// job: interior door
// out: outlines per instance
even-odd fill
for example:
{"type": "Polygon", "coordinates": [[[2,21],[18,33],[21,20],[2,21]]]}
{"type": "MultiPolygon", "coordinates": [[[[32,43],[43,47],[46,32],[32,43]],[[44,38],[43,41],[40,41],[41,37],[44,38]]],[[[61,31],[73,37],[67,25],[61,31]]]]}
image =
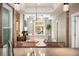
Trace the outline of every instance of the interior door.
{"type": "Polygon", "coordinates": [[[10,45],[9,42],[11,43],[12,41],[12,8],[8,6],[10,5],[4,4],[3,4],[2,15],[2,34],[3,46],[4,47],[3,51],[3,55],[10,55],[11,53],[11,47],[8,45],[10,45]],[[4,53],[4,51],[5,51],[5,52],[4,53]]]}
{"type": "Polygon", "coordinates": [[[5,8],[3,8],[3,45],[6,45],[8,42],[10,38],[10,15],[9,10],[8,10],[5,8]]]}
{"type": "MultiPolygon", "coordinates": [[[[6,49],[4,50],[8,51],[8,41],[9,41],[11,36],[10,35],[10,30],[11,32],[10,27],[10,14],[9,10],[8,10],[5,8],[3,8],[3,23],[2,21],[3,25],[2,28],[3,30],[2,35],[3,33],[2,37],[3,35],[3,47],[6,49]]],[[[6,51],[6,53],[5,55],[8,55],[6,51]]]]}
{"type": "Polygon", "coordinates": [[[76,48],[79,48],[79,16],[76,16],[76,38],[75,45],[76,43],[76,48]]]}
{"type": "Polygon", "coordinates": [[[71,27],[72,31],[72,48],[79,48],[79,16],[74,16],[72,20],[72,29],[71,27]]]}

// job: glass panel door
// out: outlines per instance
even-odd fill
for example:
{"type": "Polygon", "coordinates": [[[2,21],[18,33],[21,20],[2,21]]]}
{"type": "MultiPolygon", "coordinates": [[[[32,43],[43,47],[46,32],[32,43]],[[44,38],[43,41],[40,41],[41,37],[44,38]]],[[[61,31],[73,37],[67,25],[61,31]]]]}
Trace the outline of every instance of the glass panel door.
{"type": "Polygon", "coordinates": [[[10,15],[9,10],[8,10],[4,8],[3,9],[3,28],[2,26],[3,30],[3,44],[6,45],[7,44],[9,39],[10,39],[10,15]]]}
{"type": "Polygon", "coordinates": [[[9,10],[8,10],[4,8],[3,9],[3,28],[2,26],[3,30],[3,45],[6,45],[8,42],[10,38],[10,14],[9,10]]]}
{"type": "Polygon", "coordinates": [[[5,55],[10,55],[10,51],[9,53],[10,50],[9,45],[9,41],[11,36],[10,31],[11,31],[10,24],[10,11],[7,9],[3,7],[3,14],[2,18],[3,16],[2,25],[2,34],[3,38],[2,36],[3,40],[3,46],[5,50],[2,50],[6,52],[2,54],[5,55]]]}

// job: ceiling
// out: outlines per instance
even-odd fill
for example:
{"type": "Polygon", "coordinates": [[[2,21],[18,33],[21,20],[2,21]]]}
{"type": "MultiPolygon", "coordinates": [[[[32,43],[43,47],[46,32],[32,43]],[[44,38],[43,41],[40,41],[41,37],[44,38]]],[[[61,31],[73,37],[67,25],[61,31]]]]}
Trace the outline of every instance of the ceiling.
{"type": "Polygon", "coordinates": [[[22,4],[20,5],[25,5],[26,8],[36,8],[34,7],[43,8],[53,8],[53,5],[55,4],[51,3],[25,3],[27,4],[22,4]]]}
{"type": "MultiPolygon", "coordinates": [[[[39,13],[53,13],[53,11],[61,4],[59,3],[21,3],[19,4],[20,10],[21,12],[26,13],[36,13],[36,11],[39,13]]],[[[11,5],[15,7],[14,4],[9,4],[11,5]]]]}
{"type": "MultiPolygon", "coordinates": [[[[60,14],[64,12],[63,9],[63,3],[20,3],[19,6],[20,10],[19,11],[24,14],[30,14],[34,13],[32,14],[36,13],[36,10],[38,14],[42,14],[40,13],[45,14],[47,14],[45,13],[49,14],[55,18],[60,14]]],[[[14,4],[12,3],[11,5],[11,3],[9,4],[15,8],[14,4]]],[[[70,3],[69,5],[75,5],[71,3],[70,3]]]]}

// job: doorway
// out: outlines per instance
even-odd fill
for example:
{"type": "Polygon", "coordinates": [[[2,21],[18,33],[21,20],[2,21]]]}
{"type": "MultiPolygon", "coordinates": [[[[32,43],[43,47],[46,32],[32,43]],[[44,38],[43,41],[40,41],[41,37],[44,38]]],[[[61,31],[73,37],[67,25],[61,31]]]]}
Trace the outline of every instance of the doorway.
{"type": "Polygon", "coordinates": [[[74,14],[70,17],[72,17],[71,22],[72,22],[71,25],[71,29],[72,33],[71,31],[72,35],[72,45],[71,43],[73,49],[74,48],[79,48],[79,12],[74,14]]]}

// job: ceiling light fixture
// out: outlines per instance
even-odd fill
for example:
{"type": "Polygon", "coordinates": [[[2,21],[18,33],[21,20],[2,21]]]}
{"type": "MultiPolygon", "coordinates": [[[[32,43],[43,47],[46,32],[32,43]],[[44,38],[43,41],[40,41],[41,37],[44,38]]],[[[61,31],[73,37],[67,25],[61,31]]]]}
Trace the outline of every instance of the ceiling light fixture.
{"type": "Polygon", "coordinates": [[[20,10],[20,5],[19,7],[20,3],[14,3],[15,10],[20,10]]]}
{"type": "Polygon", "coordinates": [[[65,11],[69,11],[69,3],[64,3],[63,10],[63,11],[67,12],[65,11]]]}

